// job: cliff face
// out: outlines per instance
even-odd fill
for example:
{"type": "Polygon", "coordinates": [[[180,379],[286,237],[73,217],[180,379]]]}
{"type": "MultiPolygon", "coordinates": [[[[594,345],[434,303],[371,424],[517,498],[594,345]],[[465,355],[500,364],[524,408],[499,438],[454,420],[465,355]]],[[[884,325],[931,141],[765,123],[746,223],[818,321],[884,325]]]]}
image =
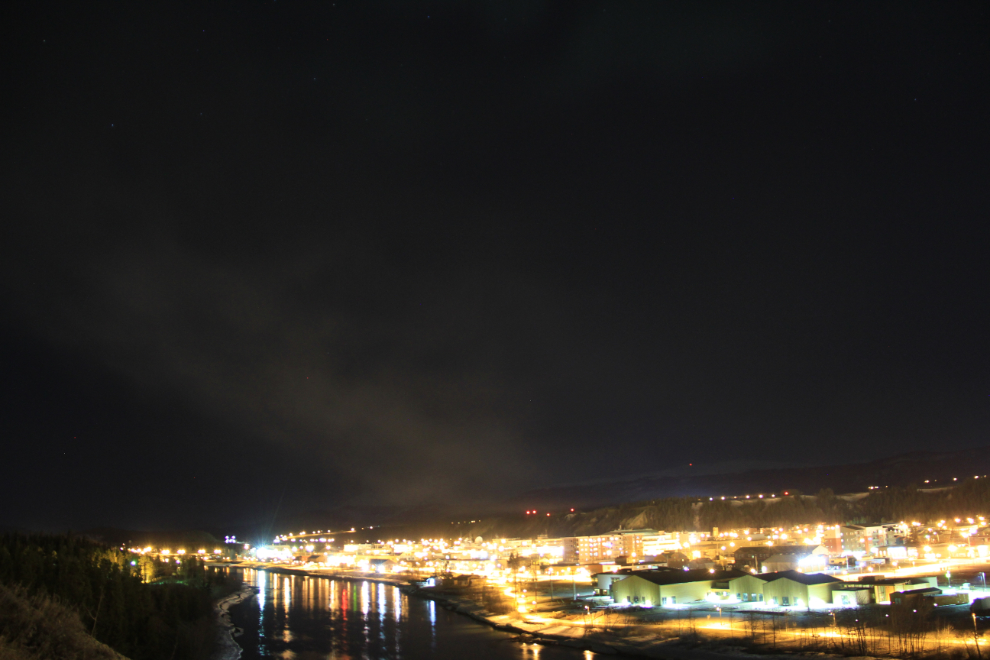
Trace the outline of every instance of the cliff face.
{"type": "Polygon", "coordinates": [[[117,653],[88,634],[74,611],[49,597],[40,595],[28,596],[23,588],[0,585],[0,660],[128,660],[123,656],[117,653]]]}

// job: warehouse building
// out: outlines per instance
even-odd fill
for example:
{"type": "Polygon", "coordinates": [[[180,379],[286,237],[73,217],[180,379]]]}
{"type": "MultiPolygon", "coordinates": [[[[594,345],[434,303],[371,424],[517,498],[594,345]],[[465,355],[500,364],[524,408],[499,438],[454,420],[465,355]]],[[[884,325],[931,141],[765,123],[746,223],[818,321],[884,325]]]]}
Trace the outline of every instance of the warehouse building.
{"type": "Polygon", "coordinates": [[[765,601],[772,605],[784,607],[819,607],[833,602],[832,593],[837,587],[844,583],[839,579],[819,573],[807,574],[796,571],[781,571],[774,573],[765,573],[758,576],[765,581],[763,592],[765,601]]]}
{"type": "Polygon", "coordinates": [[[926,602],[930,602],[936,606],[957,605],[969,603],[969,596],[965,593],[944,593],[941,589],[934,587],[928,587],[906,591],[893,593],[891,597],[892,604],[897,605],[905,604],[913,606],[917,606],[926,602]]]}
{"type": "Polygon", "coordinates": [[[832,604],[848,607],[853,607],[870,604],[873,597],[873,590],[872,586],[859,583],[849,583],[836,586],[832,593],[832,604]]]}
{"type": "Polygon", "coordinates": [[[764,602],[763,588],[766,583],[758,576],[740,571],[725,571],[720,573],[720,578],[712,580],[712,588],[710,594],[705,598],[715,601],[738,602],[764,602]]]}
{"type": "Polygon", "coordinates": [[[611,596],[616,603],[637,604],[649,607],[656,606],[674,606],[716,597],[715,594],[735,593],[742,594],[753,594],[758,600],[759,594],[754,584],[738,581],[743,578],[754,579],[741,571],[714,571],[702,569],[686,571],[639,571],[611,584],[611,596]]]}
{"type": "Polygon", "coordinates": [[[886,578],[875,576],[863,576],[858,584],[871,586],[873,590],[870,602],[878,604],[890,604],[893,593],[908,591],[924,587],[937,587],[936,578],[932,577],[916,577],[886,578]]]}

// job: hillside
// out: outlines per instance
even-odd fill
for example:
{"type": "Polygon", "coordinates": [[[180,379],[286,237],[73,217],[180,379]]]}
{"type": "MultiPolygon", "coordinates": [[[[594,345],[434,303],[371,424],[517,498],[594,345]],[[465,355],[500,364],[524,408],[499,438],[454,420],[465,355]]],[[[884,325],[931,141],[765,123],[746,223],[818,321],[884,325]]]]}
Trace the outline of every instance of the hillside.
{"type": "Polygon", "coordinates": [[[147,545],[156,547],[167,546],[199,547],[213,549],[222,545],[221,541],[208,532],[192,530],[178,530],[156,531],[129,530],[105,527],[85,531],[81,534],[91,540],[112,547],[119,547],[125,544],[139,547],[147,545]]]}
{"type": "Polygon", "coordinates": [[[0,583],[0,660],[128,660],[92,637],[84,628],[77,613],[72,609],[45,595],[39,594],[30,596],[24,587],[9,587],[0,583]]]}
{"type": "Polygon", "coordinates": [[[753,528],[815,523],[874,523],[937,519],[981,515],[990,517],[990,479],[969,479],[952,487],[931,489],[912,487],[894,487],[838,496],[829,489],[823,489],[814,495],[805,495],[796,490],[783,497],[709,501],[695,497],[657,499],[582,510],[541,510],[534,516],[524,512],[484,517],[473,520],[412,520],[387,522],[370,530],[359,530],[348,539],[366,542],[382,539],[435,537],[532,538],[542,535],[557,537],[601,534],[617,529],[648,528],[671,531],[708,531],[713,528],[753,528]]]}
{"type": "Polygon", "coordinates": [[[876,523],[990,515],[990,479],[971,479],[943,489],[921,489],[914,487],[883,488],[851,496],[837,496],[829,489],[823,489],[814,495],[803,495],[797,490],[784,497],[745,500],[709,501],[698,498],[666,498],[572,512],[546,511],[533,515],[517,514],[482,519],[474,523],[456,522],[449,526],[457,536],[510,537],[532,537],[543,534],[553,537],[599,534],[618,529],[649,528],[674,531],[708,531],[714,528],[757,528],[812,523],[876,523]]]}
{"type": "Polygon", "coordinates": [[[867,462],[840,463],[821,466],[756,469],[693,475],[690,469],[614,481],[548,487],[523,493],[512,500],[514,508],[525,509],[533,507],[547,509],[584,508],[671,497],[712,497],[781,492],[794,489],[812,493],[827,487],[837,493],[866,491],[870,486],[900,487],[926,484],[951,484],[953,478],[970,478],[975,475],[990,474],[990,446],[947,452],[913,452],[867,462]]]}
{"type": "Polygon", "coordinates": [[[938,498],[918,498],[917,489],[958,486],[973,481],[973,476],[990,474],[990,447],[946,452],[915,452],[867,462],[835,464],[829,466],[750,469],[696,475],[684,468],[636,478],[552,487],[524,493],[503,502],[481,506],[447,503],[413,507],[342,506],[326,510],[285,512],[274,526],[270,519],[259,525],[235,530],[241,537],[264,543],[272,534],[304,529],[356,530],[346,538],[356,541],[373,541],[382,538],[410,538],[471,535],[494,536],[574,535],[599,533],[618,528],[705,529],[714,526],[763,526],[814,521],[875,521],[925,516],[932,512],[953,510],[938,498]],[[769,497],[789,492],[865,493],[869,496],[856,503],[828,497],[826,503],[804,497],[800,501],[769,497]],[[540,516],[526,516],[525,510],[540,510],[540,516]]]}

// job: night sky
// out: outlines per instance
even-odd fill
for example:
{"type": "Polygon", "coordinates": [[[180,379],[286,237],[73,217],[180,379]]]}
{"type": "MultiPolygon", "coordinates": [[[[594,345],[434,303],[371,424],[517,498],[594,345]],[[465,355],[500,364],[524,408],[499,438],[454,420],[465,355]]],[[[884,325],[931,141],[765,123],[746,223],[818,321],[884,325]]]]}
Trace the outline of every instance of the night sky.
{"type": "Polygon", "coordinates": [[[109,525],[148,529],[248,523],[273,512],[374,504],[485,503],[536,487],[691,467],[846,463],[916,450],[990,445],[990,10],[986,2],[877,3],[375,2],[348,0],[315,4],[281,1],[233,3],[24,3],[6,12],[0,301],[3,378],[0,525],[47,529],[109,525]]]}

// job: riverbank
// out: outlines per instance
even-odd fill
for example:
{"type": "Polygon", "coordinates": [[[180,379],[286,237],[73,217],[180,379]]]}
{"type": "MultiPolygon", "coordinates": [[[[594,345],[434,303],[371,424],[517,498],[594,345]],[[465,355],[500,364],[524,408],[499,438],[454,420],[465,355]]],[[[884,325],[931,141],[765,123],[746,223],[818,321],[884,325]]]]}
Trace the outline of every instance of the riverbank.
{"type": "Polygon", "coordinates": [[[212,656],[212,660],[239,660],[242,654],[242,649],[235,639],[242,632],[231,622],[229,608],[240,603],[254,595],[254,588],[245,585],[241,590],[218,600],[213,607],[217,619],[218,631],[215,650],[212,656]]]}
{"type": "MultiPolygon", "coordinates": [[[[603,655],[619,655],[629,657],[660,658],[667,660],[728,660],[738,658],[785,660],[809,654],[778,652],[756,645],[747,646],[737,640],[721,639],[714,635],[659,630],[656,626],[633,623],[594,626],[568,617],[562,613],[522,614],[518,613],[496,614],[489,611],[479,602],[450,591],[428,587],[420,587],[408,578],[387,575],[275,566],[251,562],[237,566],[299,577],[335,579],[357,582],[367,581],[398,586],[405,595],[434,601],[443,608],[472,619],[496,630],[516,635],[521,642],[586,650],[603,655]]],[[[837,660],[848,656],[818,652],[811,654],[820,660],[837,660]]],[[[237,660],[235,655],[222,660],[237,660]]]]}

